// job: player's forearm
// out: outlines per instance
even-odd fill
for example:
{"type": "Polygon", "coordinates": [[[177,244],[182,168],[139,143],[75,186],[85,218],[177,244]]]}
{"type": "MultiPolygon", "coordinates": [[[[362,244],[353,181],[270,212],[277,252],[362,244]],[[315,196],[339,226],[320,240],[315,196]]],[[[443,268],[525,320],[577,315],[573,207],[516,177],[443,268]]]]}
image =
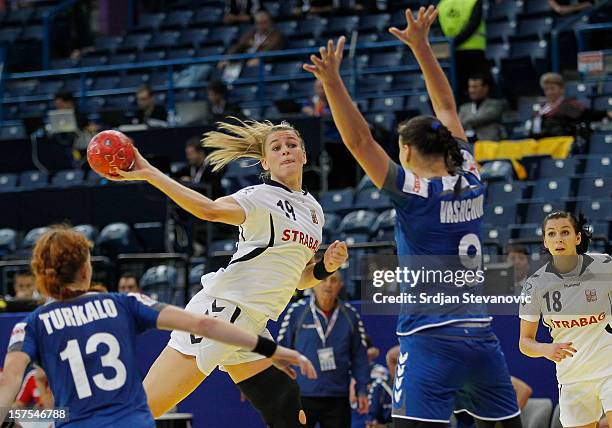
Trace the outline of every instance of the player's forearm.
{"type": "Polygon", "coordinates": [[[303,271],[300,279],[296,287],[299,290],[304,290],[313,287],[322,281],[315,278],[313,273],[314,269],[315,263],[310,263],[312,264],[307,265],[303,271]]]}
{"type": "Polygon", "coordinates": [[[435,113],[438,114],[439,111],[456,110],[455,101],[451,86],[438,61],[435,57],[432,49],[428,41],[412,47],[412,50],[423,74],[425,81],[427,90],[435,113]]]}
{"type": "Polygon", "coordinates": [[[537,358],[545,356],[542,351],[542,343],[537,342],[535,339],[523,337],[524,338],[520,338],[519,344],[519,348],[522,353],[527,356],[533,358],[537,358]]]}
{"type": "Polygon", "coordinates": [[[204,220],[212,220],[211,216],[213,201],[205,196],[197,192],[182,185],[158,170],[154,170],[147,179],[148,182],[166,195],[182,208],[197,217],[204,220]]]}
{"type": "Polygon", "coordinates": [[[7,373],[0,373],[0,421],[4,421],[9,409],[13,404],[20,389],[22,379],[18,376],[7,373]]]}
{"type": "Polygon", "coordinates": [[[351,98],[340,76],[338,78],[324,84],[324,89],[332,114],[334,122],[341,136],[343,143],[350,149],[360,144],[367,143],[372,141],[372,136],[368,124],[362,115],[353,103],[351,98]]]}

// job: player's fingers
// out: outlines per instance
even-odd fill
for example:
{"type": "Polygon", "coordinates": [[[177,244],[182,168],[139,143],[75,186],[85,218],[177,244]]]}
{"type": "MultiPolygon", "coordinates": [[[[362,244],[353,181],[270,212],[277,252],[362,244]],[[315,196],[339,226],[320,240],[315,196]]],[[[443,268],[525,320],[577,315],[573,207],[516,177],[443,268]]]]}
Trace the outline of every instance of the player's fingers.
{"type": "Polygon", "coordinates": [[[572,358],[573,357],[573,353],[570,352],[566,350],[563,350],[562,353],[564,357],[568,357],[572,358]]]}
{"type": "Polygon", "coordinates": [[[327,43],[327,51],[328,55],[333,55],[335,52],[334,43],[332,39],[329,39],[327,43]]]}
{"type": "Polygon", "coordinates": [[[304,63],[302,67],[304,70],[310,72],[314,74],[315,73],[318,71],[317,67],[311,64],[308,64],[304,63]]]}
{"type": "Polygon", "coordinates": [[[315,55],[314,54],[310,56],[310,58],[313,64],[320,68],[324,65],[322,60],[315,55]]]}
{"type": "Polygon", "coordinates": [[[425,7],[421,6],[423,7],[420,7],[418,12],[417,15],[417,21],[423,21],[423,19],[425,12],[425,7]]]}
{"type": "Polygon", "coordinates": [[[338,40],[338,42],[336,48],[336,56],[340,58],[342,58],[345,44],[346,40],[345,36],[341,36],[338,40]]]}
{"type": "Polygon", "coordinates": [[[415,22],[414,17],[410,8],[408,8],[405,13],[408,25],[409,26],[414,24],[415,22]]]}
{"type": "Polygon", "coordinates": [[[282,369],[290,378],[294,380],[297,378],[297,374],[294,369],[289,366],[285,366],[287,367],[283,367],[282,369]]]}
{"type": "Polygon", "coordinates": [[[430,25],[437,19],[438,15],[438,10],[436,9],[435,8],[431,15],[429,21],[430,21],[430,25]]]}
{"type": "Polygon", "coordinates": [[[568,347],[567,350],[572,352],[574,353],[578,352],[576,351],[578,350],[572,347],[568,347]]]}
{"type": "Polygon", "coordinates": [[[319,50],[320,55],[322,60],[325,61],[327,59],[328,53],[327,49],[324,47],[320,47],[319,50]]]}

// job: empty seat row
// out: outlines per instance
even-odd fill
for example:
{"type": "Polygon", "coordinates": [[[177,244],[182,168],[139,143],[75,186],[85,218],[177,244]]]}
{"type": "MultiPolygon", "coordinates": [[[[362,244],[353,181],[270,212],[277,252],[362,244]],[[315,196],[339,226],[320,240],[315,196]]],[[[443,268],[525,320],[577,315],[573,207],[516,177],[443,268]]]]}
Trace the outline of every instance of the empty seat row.
{"type": "Polygon", "coordinates": [[[51,176],[46,173],[38,171],[26,171],[19,174],[14,174],[10,173],[0,174],[0,192],[38,189],[50,186],[61,187],[89,184],[98,184],[104,179],[91,170],[86,176],[84,170],[62,170],[55,173],[51,176]]]}

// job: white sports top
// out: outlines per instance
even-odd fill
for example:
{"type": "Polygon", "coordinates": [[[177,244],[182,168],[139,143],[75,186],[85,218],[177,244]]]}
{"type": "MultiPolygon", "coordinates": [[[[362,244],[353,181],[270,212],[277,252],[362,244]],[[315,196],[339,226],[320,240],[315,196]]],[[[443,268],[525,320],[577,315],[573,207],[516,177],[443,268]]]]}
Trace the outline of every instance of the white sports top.
{"type": "Polygon", "coordinates": [[[531,303],[522,303],[520,309],[520,318],[532,322],[539,322],[541,315],[555,343],[571,342],[577,351],[572,358],[566,358],[557,364],[557,377],[559,384],[565,384],[612,376],[612,257],[604,254],[585,254],[580,256],[576,268],[567,274],[560,274],[551,262],[546,264],[525,281],[522,295],[531,296],[531,303]]]}
{"type": "Polygon", "coordinates": [[[206,293],[211,296],[228,300],[266,315],[271,319],[276,320],[285,308],[294,293],[303,271],[318,249],[321,243],[324,220],[323,210],[314,197],[306,191],[293,191],[282,184],[268,179],[264,184],[247,187],[231,195],[245,211],[246,218],[243,224],[239,226],[239,239],[236,251],[227,267],[202,277],[202,284],[206,293]]]}

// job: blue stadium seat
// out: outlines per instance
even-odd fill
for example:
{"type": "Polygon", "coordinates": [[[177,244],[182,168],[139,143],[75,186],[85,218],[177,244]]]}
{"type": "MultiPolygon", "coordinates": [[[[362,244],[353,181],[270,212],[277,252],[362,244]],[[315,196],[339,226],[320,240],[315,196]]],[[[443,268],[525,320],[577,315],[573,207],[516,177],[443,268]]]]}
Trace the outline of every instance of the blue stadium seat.
{"type": "Polygon", "coordinates": [[[252,85],[246,85],[236,86],[231,90],[230,95],[230,99],[242,102],[245,101],[252,101],[256,99],[258,94],[258,86],[254,84],[252,85]]]}
{"type": "Polygon", "coordinates": [[[514,170],[512,165],[509,160],[497,160],[484,162],[483,163],[480,170],[481,179],[485,181],[495,181],[499,180],[504,181],[512,181],[514,174],[514,170]]]}
{"type": "Polygon", "coordinates": [[[507,225],[501,225],[498,227],[485,227],[483,237],[485,242],[489,241],[494,242],[498,244],[503,248],[505,248],[510,238],[510,230],[507,225]]]}
{"type": "Polygon", "coordinates": [[[212,43],[221,43],[225,46],[230,45],[238,35],[238,29],[235,27],[219,27],[209,34],[207,42],[212,43]]]}
{"type": "Polygon", "coordinates": [[[549,178],[568,177],[573,175],[576,173],[578,162],[576,158],[560,159],[545,158],[541,161],[539,171],[539,178],[549,178]]]}
{"type": "Polygon", "coordinates": [[[612,135],[608,132],[594,132],[591,136],[591,141],[589,147],[589,153],[594,154],[612,154],[612,135]]]}
{"type": "Polygon", "coordinates": [[[158,301],[171,304],[177,304],[178,273],[176,267],[164,265],[159,265],[148,269],[141,278],[140,282],[140,286],[145,294],[158,301]]]}
{"type": "Polygon", "coordinates": [[[498,204],[498,205],[512,201],[516,201],[521,199],[525,196],[524,192],[527,187],[527,183],[518,181],[516,182],[492,182],[487,185],[486,202],[487,205],[494,204],[498,204]]]}
{"type": "Polygon", "coordinates": [[[586,97],[593,95],[595,88],[595,84],[587,82],[568,82],[565,86],[565,95],[567,98],[586,97]]]}
{"type": "Polygon", "coordinates": [[[608,80],[603,82],[602,81],[601,86],[599,92],[602,95],[612,95],[612,80],[608,80]]]}
{"type": "Polygon", "coordinates": [[[203,263],[202,263],[192,266],[189,272],[189,298],[193,297],[194,295],[202,289],[201,280],[202,276],[206,273],[206,265],[203,263]]]}
{"type": "Polygon", "coordinates": [[[6,21],[9,24],[22,24],[26,22],[32,18],[34,13],[34,8],[30,7],[20,8],[15,9],[10,12],[6,21]]]}
{"type": "Polygon", "coordinates": [[[390,67],[399,66],[401,62],[402,58],[402,52],[393,51],[391,52],[387,52],[373,53],[370,58],[369,63],[369,67],[390,67]]]}
{"type": "MultiPolygon", "coordinates": [[[[259,67],[244,67],[241,71],[240,78],[258,78],[259,76],[259,67]]],[[[269,76],[272,70],[272,64],[265,64],[264,67],[264,76],[269,76]]]]}
{"type": "Polygon", "coordinates": [[[559,200],[570,196],[571,186],[570,178],[564,177],[562,178],[546,178],[538,180],[533,187],[532,199],[539,199],[543,201],[554,200],[559,200]]]}
{"type": "Polygon", "coordinates": [[[27,133],[25,128],[23,124],[20,122],[13,124],[9,125],[9,124],[5,125],[0,128],[0,140],[10,140],[27,139],[27,133]]]}
{"type": "Polygon", "coordinates": [[[358,211],[353,211],[345,215],[340,224],[337,230],[341,233],[363,233],[368,234],[377,218],[378,214],[374,211],[362,210],[356,210],[358,211]]]}
{"type": "Polygon", "coordinates": [[[281,62],[274,64],[273,70],[275,75],[285,75],[292,76],[303,72],[302,65],[303,63],[299,61],[292,61],[290,62],[281,62]]]}
{"type": "Polygon", "coordinates": [[[236,247],[237,243],[235,239],[225,240],[213,241],[208,252],[209,256],[218,256],[217,252],[218,253],[224,252],[229,252],[233,253],[236,251],[236,247]]]}
{"type": "Polygon", "coordinates": [[[301,79],[299,80],[295,80],[291,82],[291,93],[294,98],[308,97],[313,95],[313,86],[314,80],[306,79],[301,79]]]}
{"type": "Polygon", "coordinates": [[[142,85],[147,84],[148,80],[149,80],[149,76],[145,74],[136,74],[132,75],[127,75],[121,76],[119,86],[122,88],[137,88],[142,85]]]}
{"type": "Polygon", "coordinates": [[[355,29],[356,29],[359,23],[359,17],[354,15],[352,16],[338,16],[330,18],[322,33],[322,35],[326,37],[333,36],[341,34],[349,34],[355,29]]]}
{"type": "MultiPolygon", "coordinates": [[[[369,242],[369,237],[368,233],[342,233],[339,235],[339,239],[346,242],[349,245],[364,243],[369,242]]],[[[351,249],[352,258],[356,258],[363,251],[351,249]]]]}
{"type": "Polygon", "coordinates": [[[337,229],[342,219],[340,215],[332,213],[324,213],[325,221],[323,228],[323,242],[332,242],[337,233],[337,229]]]}
{"type": "Polygon", "coordinates": [[[18,187],[17,186],[18,176],[15,174],[6,173],[8,174],[0,174],[0,192],[14,191],[13,190],[18,187]]]}
{"type": "Polygon", "coordinates": [[[485,214],[483,220],[484,224],[495,225],[501,226],[516,223],[516,205],[509,205],[493,204],[485,207],[485,214]]]}
{"type": "Polygon", "coordinates": [[[548,3],[549,2],[538,0],[526,0],[524,3],[523,14],[528,15],[543,15],[552,14],[553,11],[548,3]]]}
{"type": "Polygon", "coordinates": [[[162,26],[165,28],[185,28],[189,26],[191,20],[194,16],[194,12],[191,10],[176,10],[169,13],[168,14],[163,22],[162,26]]]}
{"type": "Polygon", "coordinates": [[[61,59],[55,59],[51,61],[51,68],[56,69],[60,69],[78,67],[80,63],[80,59],[63,58],[59,58],[61,59]]]}
{"type": "Polygon", "coordinates": [[[516,42],[511,45],[511,58],[523,58],[525,57],[533,59],[546,59],[548,56],[548,43],[544,40],[535,41],[516,42]]]}
{"type": "MultiPolygon", "coordinates": [[[[541,224],[545,217],[547,215],[555,211],[560,211],[565,210],[565,203],[560,201],[551,199],[551,202],[539,202],[523,204],[523,219],[522,224],[541,224]]],[[[515,223],[514,221],[509,223],[515,223]]]]}
{"type": "Polygon", "coordinates": [[[7,44],[11,44],[16,42],[18,40],[22,33],[22,28],[4,28],[0,29],[0,43],[6,42],[7,44]]]}
{"type": "Polygon", "coordinates": [[[581,178],[578,183],[578,192],[576,196],[579,198],[600,199],[612,198],[612,178],[600,177],[581,178]]]}
{"type": "Polygon", "coordinates": [[[143,13],[139,18],[136,27],[137,30],[154,32],[154,31],[158,30],[161,25],[166,18],[166,15],[163,13],[143,13]]]}
{"type": "Polygon", "coordinates": [[[308,37],[312,39],[318,39],[320,36],[327,22],[327,19],[318,18],[310,18],[301,20],[297,28],[295,29],[294,36],[301,37],[308,37]]]}
{"type": "Polygon", "coordinates": [[[553,26],[554,22],[553,17],[546,17],[542,18],[528,19],[523,19],[519,20],[518,25],[518,30],[516,33],[517,37],[525,38],[528,37],[536,36],[541,39],[544,39],[547,34],[549,34],[553,26]]]}
{"type": "Polygon", "coordinates": [[[96,241],[96,250],[102,255],[111,256],[115,256],[121,253],[134,253],[139,252],[142,250],[138,244],[131,228],[125,223],[111,223],[102,229],[96,241]]]}
{"type": "Polygon", "coordinates": [[[53,94],[57,93],[63,85],[63,82],[60,80],[50,80],[40,80],[38,84],[35,92],[40,95],[53,94]]]}
{"type": "Polygon", "coordinates": [[[283,22],[275,23],[275,28],[281,32],[285,37],[289,37],[293,36],[298,26],[298,22],[294,20],[290,20],[292,21],[287,21],[283,22]]]}
{"type": "Polygon", "coordinates": [[[201,47],[196,50],[196,56],[200,56],[201,57],[206,56],[219,55],[224,54],[225,50],[224,46],[207,46],[201,47]]]}
{"type": "Polygon", "coordinates": [[[196,11],[196,13],[192,20],[192,24],[196,25],[209,24],[217,24],[222,21],[223,11],[221,8],[207,7],[203,7],[196,11]]]}
{"type": "Polygon", "coordinates": [[[170,60],[174,59],[178,59],[191,58],[195,56],[196,52],[195,48],[191,47],[188,48],[170,49],[166,52],[166,59],[170,60]]]}
{"type": "Polygon", "coordinates": [[[308,38],[302,38],[298,39],[290,39],[288,42],[288,46],[286,46],[290,49],[293,49],[310,48],[318,46],[319,44],[316,39],[308,38]]]}
{"type": "Polygon", "coordinates": [[[115,89],[119,87],[120,79],[118,76],[106,76],[102,77],[97,77],[94,82],[92,86],[92,90],[102,90],[115,89]]]}
{"type": "Polygon", "coordinates": [[[413,96],[407,97],[406,104],[406,109],[412,109],[417,110],[423,115],[432,115],[433,113],[432,108],[429,102],[429,97],[426,95],[421,95],[417,96],[413,96]]]}
{"type": "Polygon", "coordinates": [[[604,95],[604,96],[595,97],[592,108],[595,110],[606,111],[608,111],[612,110],[612,96],[608,95],[604,95]]]}
{"type": "Polygon", "coordinates": [[[388,236],[387,232],[394,232],[396,217],[396,210],[393,208],[384,211],[378,215],[376,219],[371,228],[370,233],[374,238],[376,240],[381,240],[380,238],[384,236],[386,237],[388,236]]]}
{"type": "Polygon", "coordinates": [[[106,65],[108,64],[109,58],[107,55],[95,54],[91,54],[81,58],[80,65],[84,67],[94,67],[106,65]]]}
{"type": "Polygon", "coordinates": [[[542,238],[542,228],[541,223],[539,224],[535,223],[531,224],[513,225],[511,231],[513,239],[527,239],[542,238]]]}
{"type": "Polygon", "coordinates": [[[390,112],[404,109],[404,97],[385,97],[383,98],[377,98],[373,100],[371,107],[372,111],[386,112],[390,112]]]}
{"type": "Polygon", "coordinates": [[[110,56],[109,55],[108,64],[111,65],[122,64],[126,64],[133,63],[136,59],[136,54],[134,53],[117,53],[119,54],[114,54],[110,56]]]}
{"type": "MultiPolygon", "coordinates": [[[[203,28],[197,28],[191,29],[183,30],[178,40],[177,45],[178,46],[199,47],[208,37],[209,29],[203,28]]],[[[168,54],[170,58],[173,49],[172,48],[168,54]]]]}
{"type": "Polygon", "coordinates": [[[586,164],[584,172],[585,175],[601,176],[608,177],[612,177],[612,155],[600,155],[602,156],[590,157],[586,158],[586,164]]]}
{"type": "Polygon", "coordinates": [[[362,77],[358,79],[358,90],[360,94],[370,93],[379,94],[389,91],[391,89],[391,85],[393,81],[393,75],[376,75],[374,76],[370,76],[362,77]]]}
{"type": "Polygon", "coordinates": [[[141,52],[137,53],[136,57],[136,61],[140,63],[142,62],[146,62],[164,60],[166,57],[166,52],[162,51],[143,51],[145,52],[141,52]]]}
{"type": "Polygon", "coordinates": [[[497,44],[488,44],[486,50],[486,57],[493,60],[499,66],[502,59],[507,59],[510,55],[510,45],[506,43],[499,43],[497,44]]]}
{"type": "Polygon", "coordinates": [[[378,189],[374,187],[361,190],[360,192],[356,193],[353,206],[354,209],[371,210],[379,211],[391,208],[392,204],[389,196],[378,189]]]}
{"type": "Polygon", "coordinates": [[[56,186],[60,186],[65,187],[79,185],[83,183],[84,177],[84,170],[63,170],[57,172],[53,177],[51,183],[56,186]]]}
{"type": "Polygon", "coordinates": [[[48,184],[48,174],[37,171],[26,171],[22,173],[21,172],[19,181],[21,189],[25,189],[26,190],[44,187],[48,184]]]}
{"type": "Polygon", "coordinates": [[[576,213],[581,213],[585,215],[588,220],[592,222],[597,221],[608,221],[612,220],[612,201],[608,199],[609,200],[591,200],[579,201],[576,205],[576,213]]]}
{"type": "Polygon", "coordinates": [[[140,51],[145,49],[148,45],[152,37],[152,34],[128,34],[124,39],[120,47],[122,49],[128,51],[140,51]]]}
{"type": "Polygon", "coordinates": [[[34,102],[32,103],[27,103],[19,105],[19,112],[22,117],[36,116],[40,117],[44,116],[49,108],[46,102],[34,102]]]}
{"type": "Polygon", "coordinates": [[[359,22],[359,28],[360,32],[371,31],[381,32],[386,31],[389,26],[390,18],[389,14],[384,13],[382,14],[366,15],[362,16],[359,22]]]}
{"type": "Polygon", "coordinates": [[[20,37],[20,40],[38,41],[42,40],[43,36],[43,29],[42,25],[26,25],[20,37]]]}
{"type": "Polygon", "coordinates": [[[375,124],[381,127],[390,132],[394,130],[396,122],[396,116],[392,113],[376,113],[374,114],[370,114],[366,115],[369,123],[375,124]]]}
{"type": "Polygon", "coordinates": [[[148,45],[148,48],[153,49],[159,49],[172,48],[177,45],[181,33],[177,31],[166,31],[155,34],[148,45]]]}
{"type": "Polygon", "coordinates": [[[353,198],[353,192],[350,188],[345,190],[331,191],[321,192],[319,196],[321,206],[325,212],[339,213],[344,212],[352,208],[353,198]]]}
{"type": "Polygon", "coordinates": [[[123,37],[117,36],[99,36],[95,38],[94,46],[97,52],[115,52],[121,44],[123,37]]]}
{"type": "Polygon", "coordinates": [[[98,230],[95,226],[88,224],[80,224],[82,225],[77,225],[73,227],[74,230],[79,233],[83,234],[89,241],[94,242],[95,242],[98,236],[98,230]]]}
{"type": "Polygon", "coordinates": [[[4,255],[10,254],[15,252],[17,248],[17,233],[15,230],[7,228],[2,228],[0,231],[0,258],[6,256],[4,255]]]}
{"type": "Polygon", "coordinates": [[[256,120],[261,120],[263,117],[262,112],[262,108],[256,107],[245,107],[241,108],[244,115],[247,119],[256,120]]]}
{"type": "Polygon", "coordinates": [[[425,87],[425,83],[421,73],[408,73],[402,72],[393,74],[392,90],[396,91],[401,90],[405,90],[424,91],[425,87]]]}
{"type": "Polygon", "coordinates": [[[224,175],[221,182],[226,194],[230,194],[248,186],[260,183],[259,178],[262,171],[260,164],[254,159],[242,159],[237,161],[232,162],[226,166],[224,175]]]}
{"type": "Polygon", "coordinates": [[[38,227],[32,229],[27,232],[24,238],[19,247],[20,253],[29,253],[33,248],[37,241],[43,234],[50,229],[47,227],[38,227]]]}
{"type": "Polygon", "coordinates": [[[498,40],[500,39],[506,41],[508,37],[513,36],[516,32],[517,23],[514,21],[502,21],[496,22],[487,25],[487,30],[486,34],[488,40],[498,40]]]}
{"type": "MultiPolygon", "coordinates": [[[[610,239],[612,236],[612,223],[608,221],[592,221],[593,233],[593,237],[600,236],[604,237],[610,239]]],[[[1,237],[1,230],[0,235],[1,237]]]]}
{"type": "Polygon", "coordinates": [[[517,1],[511,0],[507,0],[499,2],[493,2],[489,3],[489,7],[487,11],[487,20],[490,21],[503,20],[510,19],[514,19],[518,13],[520,13],[522,9],[521,7],[522,3],[519,4],[517,1]]]}

